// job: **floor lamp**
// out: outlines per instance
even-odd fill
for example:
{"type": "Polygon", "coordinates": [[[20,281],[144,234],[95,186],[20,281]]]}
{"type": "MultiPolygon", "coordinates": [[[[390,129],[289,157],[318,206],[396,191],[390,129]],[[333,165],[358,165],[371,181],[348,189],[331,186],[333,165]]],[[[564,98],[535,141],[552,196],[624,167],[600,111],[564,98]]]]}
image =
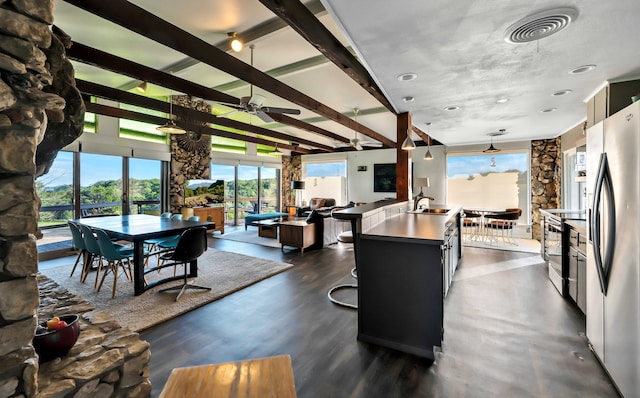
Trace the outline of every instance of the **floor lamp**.
{"type": "Polygon", "coordinates": [[[301,193],[298,191],[304,190],[305,188],[305,181],[296,180],[292,180],[294,181],[291,181],[291,189],[295,191],[295,206],[296,208],[301,207],[300,204],[300,197],[301,193]]]}

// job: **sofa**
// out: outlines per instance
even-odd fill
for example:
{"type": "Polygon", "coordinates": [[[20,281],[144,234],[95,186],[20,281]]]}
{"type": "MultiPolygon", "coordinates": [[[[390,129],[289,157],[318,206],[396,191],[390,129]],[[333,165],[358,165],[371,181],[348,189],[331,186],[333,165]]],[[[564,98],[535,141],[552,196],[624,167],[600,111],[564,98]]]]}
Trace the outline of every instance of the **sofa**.
{"type": "Polygon", "coordinates": [[[334,198],[328,201],[325,199],[324,203],[320,201],[315,201],[315,208],[311,209],[314,197],[310,202],[310,206],[300,214],[307,214],[307,222],[316,224],[315,233],[316,239],[316,243],[312,248],[321,248],[338,242],[338,236],[343,232],[351,230],[351,223],[339,220],[332,217],[332,211],[337,211],[341,209],[356,205],[352,202],[345,206],[336,206],[334,198]]]}
{"type": "Polygon", "coordinates": [[[299,208],[296,215],[299,217],[307,217],[313,209],[325,216],[329,216],[331,211],[336,205],[336,200],[332,198],[310,198],[308,206],[299,208]]]}

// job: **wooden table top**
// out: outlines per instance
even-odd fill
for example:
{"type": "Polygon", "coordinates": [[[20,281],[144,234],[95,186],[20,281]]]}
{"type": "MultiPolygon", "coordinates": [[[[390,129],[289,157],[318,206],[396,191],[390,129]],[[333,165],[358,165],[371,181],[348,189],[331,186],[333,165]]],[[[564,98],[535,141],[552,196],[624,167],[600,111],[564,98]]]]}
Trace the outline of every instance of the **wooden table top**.
{"type": "Polygon", "coordinates": [[[161,393],[160,398],[192,398],[213,397],[222,398],[226,397],[295,398],[296,394],[290,355],[280,356],[182,368],[173,369],[161,393]]]}

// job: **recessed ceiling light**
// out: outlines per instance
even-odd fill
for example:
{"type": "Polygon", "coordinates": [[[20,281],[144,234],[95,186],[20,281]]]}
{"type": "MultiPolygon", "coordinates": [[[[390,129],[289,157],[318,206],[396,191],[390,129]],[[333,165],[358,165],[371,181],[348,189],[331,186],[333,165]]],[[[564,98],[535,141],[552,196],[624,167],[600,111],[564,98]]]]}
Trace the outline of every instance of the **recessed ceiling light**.
{"type": "Polygon", "coordinates": [[[407,102],[412,102],[416,99],[412,96],[406,96],[402,98],[403,101],[409,103],[407,102]]]}
{"type": "Polygon", "coordinates": [[[568,89],[564,89],[566,90],[560,90],[552,93],[551,95],[554,96],[562,96],[568,94],[572,92],[572,90],[568,89]]]}
{"type": "Polygon", "coordinates": [[[460,109],[460,107],[458,106],[448,106],[444,108],[445,110],[450,111],[455,111],[460,109]]]}
{"type": "Polygon", "coordinates": [[[570,71],[568,72],[571,74],[579,74],[583,73],[588,72],[596,68],[596,65],[591,65],[585,65],[577,67],[570,71]]]}
{"type": "Polygon", "coordinates": [[[542,113],[546,113],[553,112],[557,110],[557,108],[548,108],[541,110],[542,113]]]}
{"type": "Polygon", "coordinates": [[[405,73],[398,76],[397,77],[398,80],[401,81],[409,81],[414,80],[417,78],[417,74],[415,73],[405,73]]]}
{"type": "Polygon", "coordinates": [[[507,98],[500,98],[496,100],[496,103],[505,103],[509,101],[509,99],[507,98]]]}

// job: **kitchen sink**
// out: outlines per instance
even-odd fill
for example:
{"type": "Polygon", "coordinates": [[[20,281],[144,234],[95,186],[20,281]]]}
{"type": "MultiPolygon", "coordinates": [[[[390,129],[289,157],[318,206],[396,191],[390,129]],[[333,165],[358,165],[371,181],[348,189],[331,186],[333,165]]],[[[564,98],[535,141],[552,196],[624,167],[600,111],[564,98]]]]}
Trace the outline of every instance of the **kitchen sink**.
{"type": "Polygon", "coordinates": [[[434,214],[447,214],[450,210],[451,209],[435,208],[427,208],[422,210],[423,213],[434,214]]]}

